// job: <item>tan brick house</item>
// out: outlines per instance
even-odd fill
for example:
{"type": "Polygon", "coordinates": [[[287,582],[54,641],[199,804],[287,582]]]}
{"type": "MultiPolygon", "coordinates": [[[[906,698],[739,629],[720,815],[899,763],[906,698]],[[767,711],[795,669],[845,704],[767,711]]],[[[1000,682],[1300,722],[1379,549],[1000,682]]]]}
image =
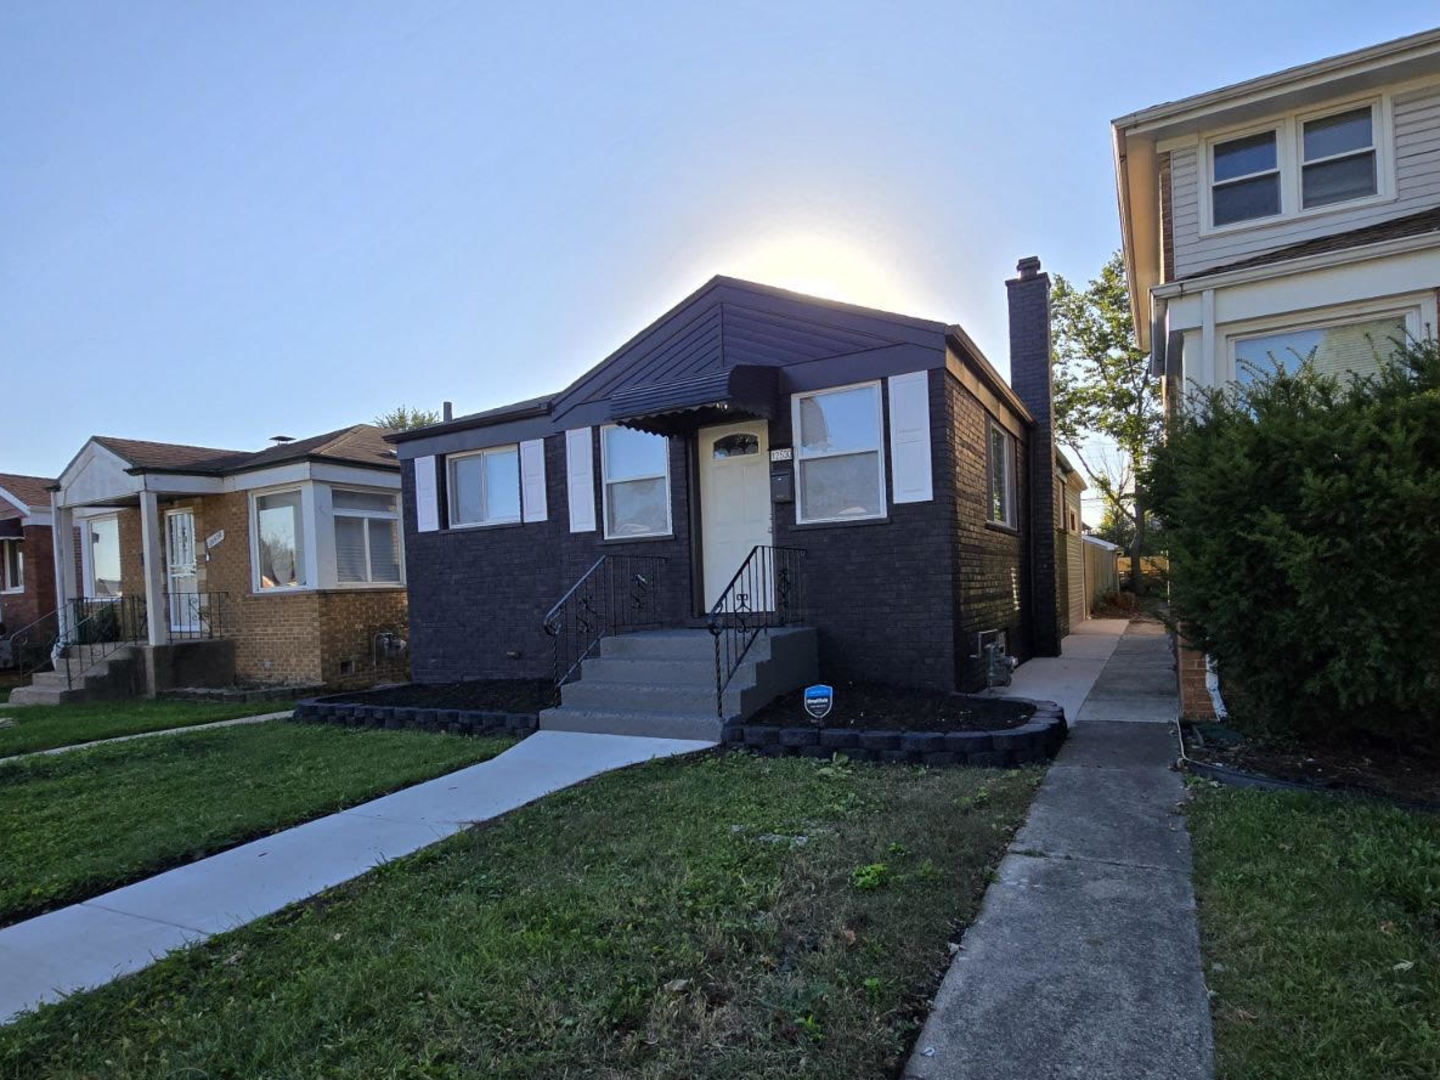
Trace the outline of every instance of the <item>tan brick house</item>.
{"type": "Polygon", "coordinates": [[[54,496],[56,601],[65,641],[89,642],[86,624],[104,624],[106,634],[128,642],[144,656],[145,688],[151,693],[178,685],[269,684],[350,687],[406,676],[397,642],[405,640],[407,616],[399,506],[400,466],[380,427],[358,425],[249,452],[97,436],[90,438],[60,476],[54,496]]]}

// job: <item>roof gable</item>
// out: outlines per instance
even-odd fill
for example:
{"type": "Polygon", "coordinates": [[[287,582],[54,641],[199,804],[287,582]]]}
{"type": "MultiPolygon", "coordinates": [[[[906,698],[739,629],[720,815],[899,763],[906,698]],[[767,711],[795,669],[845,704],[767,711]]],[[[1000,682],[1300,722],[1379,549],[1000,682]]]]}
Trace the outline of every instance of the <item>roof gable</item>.
{"type": "Polygon", "coordinates": [[[12,504],[15,508],[23,513],[33,510],[48,510],[51,502],[49,488],[57,482],[53,479],[17,474],[0,473],[0,502],[12,504]]]}

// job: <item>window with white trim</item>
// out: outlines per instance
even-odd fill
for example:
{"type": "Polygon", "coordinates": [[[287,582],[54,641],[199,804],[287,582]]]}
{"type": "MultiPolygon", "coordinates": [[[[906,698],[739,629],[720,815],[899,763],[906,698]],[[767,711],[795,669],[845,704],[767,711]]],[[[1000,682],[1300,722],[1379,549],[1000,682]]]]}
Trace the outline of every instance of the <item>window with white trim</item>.
{"type": "Polygon", "coordinates": [[[1317,372],[1346,382],[1352,377],[1376,374],[1407,338],[1419,337],[1419,308],[1340,317],[1285,326],[1274,326],[1251,333],[1237,333],[1229,336],[1230,359],[1236,380],[1245,383],[1279,368],[1292,373],[1307,361],[1317,372]]]}
{"type": "Polygon", "coordinates": [[[392,492],[373,492],[333,488],[331,492],[336,561],[336,579],[341,584],[373,583],[378,584],[397,584],[401,582],[397,498],[392,492]]]}
{"type": "Polygon", "coordinates": [[[802,524],[883,518],[886,511],[881,390],[879,381],[794,395],[793,402],[797,500],[796,521],[802,524]]]}
{"type": "Polygon", "coordinates": [[[1301,136],[1301,206],[1306,209],[1376,195],[1378,190],[1374,105],[1364,106],[1304,121],[1301,136]]]}
{"type": "Polygon", "coordinates": [[[306,584],[302,490],[297,488],[257,495],[253,497],[252,534],[254,538],[255,586],[258,591],[304,588],[306,584]]]}
{"type": "Polygon", "coordinates": [[[1282,208],[1278,131],[1273,129],[1213,144],[1211,150],[1211,180],[1212,222],[1216,227],[1256,218],[1278,215],[1282,208]]]}
{"type": "Polygon", "coordinates": [[[24,588],[24,570],[23,547],[21,541],[12,539],[0,541],[0,593],[15,593],[22,592],[24,588]]]}
{"type": "Polygon", "coordinates": [[[451,528],[513,523],[521,521],[521,482],[518,444],[511,444],[448,456],[446,461],[449,523],[451,528]]]}
{"type": "Polygon", "coordinates": [[[992,421],[989,426],[987,461],[988,483],[987,521],[1011,528],[1017,528],[1016,487],[1015,464],[1016,460],[1015,437],[992,421]]]}
{"type": "Polygon", "coordinates": [[[668,441],[665,437],[618,426],[607,426],[600,429],[605,538],[633,538],[668,535],[672,532],[671,515],[668,441]]]}
{"type": "Polygon", "coordinates": [[[88,557],[83,560],[87,573],[87,598],[108,598],[121,596],[121,558],[118,516],[111,515],[87,519],[84,531],[88,544],[88,557]]]}

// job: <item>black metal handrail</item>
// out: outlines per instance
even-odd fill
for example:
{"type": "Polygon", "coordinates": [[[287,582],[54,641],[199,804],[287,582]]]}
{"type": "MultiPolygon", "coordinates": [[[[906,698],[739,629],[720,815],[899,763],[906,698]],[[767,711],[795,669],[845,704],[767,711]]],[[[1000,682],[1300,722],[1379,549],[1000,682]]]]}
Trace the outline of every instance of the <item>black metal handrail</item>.
{"type": "Polygon", "coordinates": [[[23,677],[52,668],[55,645],[59,637],[61,621],[59,610],[48,613],[7,635],[4,640],[0,658],[6,666],[12,667],[23,677]]]}
{"type": "Polygon", "coordinates": [[[91,667],[123,648],[145,642],[148,638],[148,619],[144,598],[137,596],[119,596],[104,598],[75,598],[68,603],[68,617],[61,627],[52,651],[54,670],[64,673],[68,689],[91,667]]]}
{"type": "Polygon", "coordinates": [[[806,554],[803,549],[758,544],[751,551],[709,612],[707,625],[715,640],[716,696],[717,715],[724,719],[723,696],[725,689],[761,632],[803,622],[805,609],[801,561],[806,554]]]}
{"type": "Polygon", "coordinates": [[[165,596],[165,608],[168,621],[168,636],[170,641],[185,640],[206,640],[224,637],[226,629],[225,624],[228,602],[228,592],[171,592],[165,596]]]}
{"type": "Polygon", "coordinates": [[[661,623],[659,608],[660,576],[667,561],[666,557],[608,554],[598,559],[550,609],[542,621],[542,628],[554,641],[553,676],[557,687],[570,680],[586,658],[592,656],[603,637],[618,632],[658,627],[661,623]]]}

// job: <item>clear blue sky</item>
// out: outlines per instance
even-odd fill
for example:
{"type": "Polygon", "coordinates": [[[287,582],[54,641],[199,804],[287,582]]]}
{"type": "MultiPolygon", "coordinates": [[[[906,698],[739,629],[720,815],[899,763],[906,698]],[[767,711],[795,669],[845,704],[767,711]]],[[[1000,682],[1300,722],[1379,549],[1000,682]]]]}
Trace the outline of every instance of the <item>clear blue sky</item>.
{"type": "Polygon", "coordinates": [[[1437,17],[1433,2],[1117,4],[1118,18],[1085,4],[426,3],[10,0],[0,11],[0,386],[5,405],[0,470],[55,474],[92,432],[243,448],[359,422],[399,402],[469,411],[559,388],[715,272],[734,273],[962,323],[1005,370],[1004,280],[1019,255],[1039,254],[1050,270],[1085,279],[1119,242],[1107,121],[1139,107],[1425,28],[1437,17]]]}

